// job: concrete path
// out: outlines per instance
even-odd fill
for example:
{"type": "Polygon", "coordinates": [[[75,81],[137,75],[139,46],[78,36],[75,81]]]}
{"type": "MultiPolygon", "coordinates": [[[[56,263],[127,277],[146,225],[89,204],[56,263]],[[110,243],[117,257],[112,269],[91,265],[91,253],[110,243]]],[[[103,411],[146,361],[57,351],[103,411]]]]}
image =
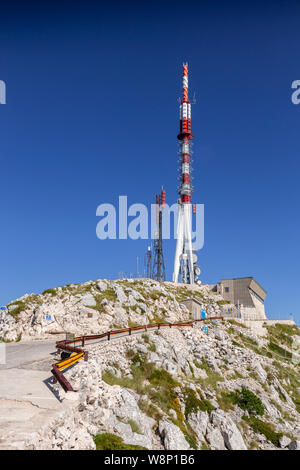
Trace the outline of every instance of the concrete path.
{"type": "Polygon", "coordinates": [[[37,362],[42,360],[49,359],[50,363],[55,362],[55,358],[54,354],[56,350],[55,345],[55,340],[50,340],[44,341],[37,340],[33,341],[27,341],[15,343],[5,343],[6,355],[6,364],[4,365],[0,364],[0,370],[13,368],[16,367],[26,367],[26,364],[30,366],[33,362],[37,362]]]}
{"type": "Polygon", "coordinates": [[[51,365],[58,360],[55,354],[55,340],[10,343],[6,344],[6,365],[0,365],[0,449],[14,449],[23,448],[25,440],[29,438],[31,434],[37,432],[50,420],[63,411],[64,408],[58,398],[54,393],[51,384],[51,365]]]}

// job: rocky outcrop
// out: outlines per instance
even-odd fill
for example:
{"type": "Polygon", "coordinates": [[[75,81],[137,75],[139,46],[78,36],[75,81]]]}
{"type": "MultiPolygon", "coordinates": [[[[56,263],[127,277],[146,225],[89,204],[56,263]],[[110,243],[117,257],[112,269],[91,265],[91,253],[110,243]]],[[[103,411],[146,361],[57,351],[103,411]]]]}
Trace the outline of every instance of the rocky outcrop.
{"type": "MultiPolygon", "coordinates": [[[[182,450],[208,448],[215,450],[276,449],[298,449],[300,436],[299,395],[299,373],[296,365],[270,353],[268,336],[261,339],[239,323],[220,321],[208,324],[207,333],[199,323],[192,328],[170,328],[129,336],[98,344],[86,345],[89,355],[89,362],[81,362],[64,372],[76,392],[66,393],[54,385],[63,403],[69,403],[68,410],[39,435],[27,443],[27,448],[42,449],[95,449],[94,436],[103,432],[117,435],[127,444],[155,450],[182,450]],[[258,398],[263,409],[263,414],[257,414],[245,405],[234,401],[232,392],[246,389],[258,398]]],[[[189,312],[181,301],[192,294],[186,287],[149,280],[127,280],[116,281],[101,280],[54,289],[37,296],[25,296],[9,306],[0,316],[0,337],[13,341],[21,335],[25,338],[43,338],[54,332],[67,332],[77,334],[101,333],[110,329],[165,320],[171,322],[190,319],[189,312]]],[[[203,302],[203,307],[214,315],[219,315],[219,298],[205,286],[196,286],[193,293],[203,302]]],[[[283,347],[288,348],[285,334],[283,347]]]]}

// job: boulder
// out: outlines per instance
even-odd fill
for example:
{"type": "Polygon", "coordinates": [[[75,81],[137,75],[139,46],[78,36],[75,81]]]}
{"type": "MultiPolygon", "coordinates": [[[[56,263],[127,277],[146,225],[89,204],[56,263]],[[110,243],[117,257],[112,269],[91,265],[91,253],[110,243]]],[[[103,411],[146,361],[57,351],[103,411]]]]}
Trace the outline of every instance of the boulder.
{"type": "Polygon", "coordinates": [[[136,350],[141,353],[143,354],[147,354],[148,350],[145,345],[141,344],[137,344],[136,346],[136,350]]]}
{"type": "Polygon", "coordinates": [[[99,291],[104,292],[106,289],[107,291],[107,283],[101,280],[98,281],[96,286],[99,291]]]}
{"type": "Polygon", "coordinates": [[[189,450],[190,447],[185,438],[181,430],[177,426],[172,423],[168,421],[159,421],[159,433],[162,439],[165,450],[189,450]]]}
{"type": "Polygon", "coordinates": [[[219,429],[210,427],[207,432],[206,437],[206,438],[210,445],[211,450],[226,450],[223,437],[219,429]]]}
{"type": "Polygon", "coordinates": [[[291,442],[288,447],[290,451],[291,450],[300,450],[300,442],[298,439],[297,441],[295,440],[291,442]]]}
{"type": "Polygon", "coordinates": [[[214,410],[211,414],[211,420],[212,424],[218,427],[224,439],[224,443],[229,450],[248,450],[245,444],[241,434],[237,427],[230,417],[223,410],[217,409],[219,410],[214,410]]]}
{"type": "Polygon", "coordinates": [[[90,307],[96,306],[96,302],[94,296],[91,294],[86,294],[81,298],[80,302],[83,306],[90,307]]]}
{"type": "Polygon", "coordinates": [[[265,383],[265,382],[267,378],[267,374],[265,370],[263,368],[259,362],[257,362],[254,366],[253,370],[257,373],[258,376],[261,381],[261,382],[265,383]]]}
{"type": "Polygon", "coordinates": [[[291,439],[284,435],[279,439],[279,441],[280,447],[283,448],[287,447],[291,442],[291,439]]]}
{"type": "Polygon", "coordinates": [[[128,300],[126,295],[122,287],[121,287],[117,285],[113,285],[112,287],[114,291],[117,298],[118,302],[122,304],[126,302],[128,300]]]}
{"type": "Polygon", "coordinates": [[[207,412],[198,411],[197,413],[191,413],[188,417],[188,421],[191,426],[194,430],[197,435],[199,440],[203,440],[204,437],[206,433],[207,428],[209,421],[209,417],[207,412]]]}
{"type": "Polygon", "coordinates": [[[227,336],[225,332],[221,329],[217,329],[215,332],[215,338],[220,341],[224,341],[225,340],[227,336]]]}

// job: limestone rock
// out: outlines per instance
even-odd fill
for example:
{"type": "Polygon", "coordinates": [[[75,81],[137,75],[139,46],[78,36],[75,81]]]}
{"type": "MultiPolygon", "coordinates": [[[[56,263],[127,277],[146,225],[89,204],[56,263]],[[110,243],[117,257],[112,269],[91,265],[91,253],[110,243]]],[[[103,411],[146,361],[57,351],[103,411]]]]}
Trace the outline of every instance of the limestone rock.
{"type": "Polygon", "coordinates": [[[287,447],[291,443],[291,439],[284,435],[279,439],[279,441],[280,447],[283,448],[287,447]]]}
{"type": "Polygon", "coordinates": [[[211,423],[218,427],[224,439],[224,443],[229,450],[248,450],[245,444],[241,434],[237,427],[230,417],[226,415],[224,411],[219,409],[220,410],[214,410],[211,414],[211,423]]]}
{"type": "Polygon", "coordinates": [[[224,439],[219,429],[217,428],[209,427],[206,436],[206,438],[210,445],[211,450],[226,450],[225,444],[224,443],[224,439]]]}
{"type": "Polygon", "coordinates": [[[87,307],[91,306],[96,306],[96,302],[94,296],[91,294],[87,294],[82,297],[80,302],[81,302],[82,305],[87,307]]]}
{"type": "Polygon", "coordinates": [[[102,292],[106,291],[107,289],[107,283],[101,280],[100,279],[97,283],[97,289],[102,292]]]}
{"type": "Polygon", "coordinates": [[[297,441],[293,441],[289,444],[288,448],[290,449],[288,450],[300,450],[300,442],[298,439],[297,441]]]}
{"type": "Polygon", "coordinates": [[[159,433],[163,441],[164,447],[167,450],[189,450],[190,447],[185,438],[181,430],[177,426],[170,422],[166,421],[159,421],[159,433]]]}
{"type": "Polygon", "coordinates": [[[191,413],[188,417],[188,421],[196,433],[199,440],[203,440],[206,433],[207,428],[209,421],[209,416],[207,412],[198,411],[195,415],[195,413],[191,413]]]}

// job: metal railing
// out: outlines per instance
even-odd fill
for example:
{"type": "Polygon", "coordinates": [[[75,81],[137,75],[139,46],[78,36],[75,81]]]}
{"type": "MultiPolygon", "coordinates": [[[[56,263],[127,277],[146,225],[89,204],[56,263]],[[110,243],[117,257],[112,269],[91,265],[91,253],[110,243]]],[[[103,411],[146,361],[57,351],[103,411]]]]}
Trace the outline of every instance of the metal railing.
{"type": "Polygon", "coordinates": [[[53,383],[59,382],[65,392],[74,391],[71,385],[62,373],[62,370],[69,368],[83,358],[86,362],[88,359],[88,352],[82,349],[88,342],[106,338],[109,340],[119,334],[126,334],[131,335],[135,332],[146,332],[155,329],[159,330],[162,328],[185,327],[193,327],[195,323],[218,320],[223,320],[223,316],[205,318],[193,320],[192,321],[171,323],[157,323],[132,327],[121,329],[113,330],[97,335],[85,335],[69,340],[56,341],[56,347],[58,351],[64,351],[71,352],[70,357],[64,359],[52,365],[51,373],[53,374],[53,383]]]}

